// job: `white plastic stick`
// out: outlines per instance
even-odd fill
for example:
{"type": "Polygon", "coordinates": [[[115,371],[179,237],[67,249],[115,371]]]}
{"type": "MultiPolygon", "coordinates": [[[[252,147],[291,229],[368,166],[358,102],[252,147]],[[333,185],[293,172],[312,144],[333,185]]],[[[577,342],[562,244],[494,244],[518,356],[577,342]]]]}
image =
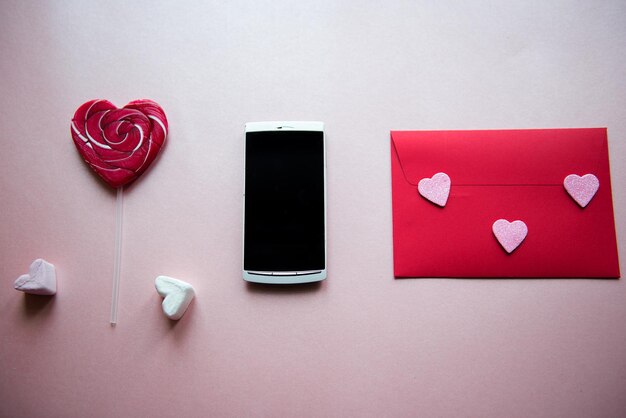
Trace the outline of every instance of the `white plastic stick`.
{"type": "Polygon", "coordinates": [[[116,208],[116,223],[115,246],[114,273],[113,279],[111,313],[110,323],[113,327],[117,323],[118,305],[121,264],[122,231],[123,209],[123,186],[117,189],[116,208]]]}

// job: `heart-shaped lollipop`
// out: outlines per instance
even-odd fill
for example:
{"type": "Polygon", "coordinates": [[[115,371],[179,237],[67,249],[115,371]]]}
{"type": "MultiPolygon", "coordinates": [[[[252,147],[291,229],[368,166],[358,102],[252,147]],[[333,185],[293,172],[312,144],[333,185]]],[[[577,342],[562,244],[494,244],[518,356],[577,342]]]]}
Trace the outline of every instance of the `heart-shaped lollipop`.
{"type": "Polygon", "coordinates": [[[581,177],[575,174],[569,174],[564,180],[564,186],[569,195],[583,208],[586,207],[595,195],[599,188],[599,180],[594,174],[587,174],[581,177]]]}
{"type": "Polygon", "coordinates": [[[71,133],[75,144],[82,157],[101,178],[112,187],[117,188],[125,185],[137,179],[150,165],[162,148],[167,135],[168,123],[163,109],[154,101],[142,99],[133,101],[119,109],[107,100],[92,100],[81,105],[76,111],[71,123],[71,133]]]}

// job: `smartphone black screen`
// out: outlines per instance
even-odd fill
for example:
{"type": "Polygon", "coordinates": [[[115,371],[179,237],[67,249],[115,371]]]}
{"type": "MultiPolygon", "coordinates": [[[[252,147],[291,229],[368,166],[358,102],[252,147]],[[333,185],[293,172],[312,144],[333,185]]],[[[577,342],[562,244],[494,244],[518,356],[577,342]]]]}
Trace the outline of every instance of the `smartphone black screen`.
{"type": "Polygon", "coordinates": [[[323,132],[315,131],[284,131],[247,132],[246,137],[245,160],[244,257],[244,270],[273,272],[319,270],[325,269],[325,230],[324,151],[323,132]]]}

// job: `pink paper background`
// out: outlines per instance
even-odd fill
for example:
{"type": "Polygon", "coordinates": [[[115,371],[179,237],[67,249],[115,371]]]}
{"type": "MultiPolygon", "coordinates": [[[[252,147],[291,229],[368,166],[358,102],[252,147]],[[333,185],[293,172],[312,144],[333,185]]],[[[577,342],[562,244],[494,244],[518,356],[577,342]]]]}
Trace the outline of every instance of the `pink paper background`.
{"type": "Polygon", "coordinates": [[[284,1],[76,2],[3,1],[0,5],[0,280],[0,417],[229,416],[351,416],[616,417],[626,415],[626,286],[623,280],[393,280],[392,265],[389,129],[468,129],[608,126],[620,260],[624,261],[626,185],[626,4],[622,1],[488,1],[290,2],[284,1]],[[328,280],[318,286],[275,288],[249,286],[241,280],[242,133],[244,122],[279,119],[323,120],[328,130],[328,280]],[[126,192],[120,315],[117,328],[108,326],[113,262],[115,192],[106,188],[80,159],[69,136],[69,121],[78,105],[91,98],[106,98],[119,105],[144,96],[158,101],[168,114],[171,130],[167,147],[150,171],[126,192]],[[152,281],[160,273],[187,280],[197,288],[197,298],[179,323],[164,318],[152,281]],[[57,265],[58,295],[53,298],[26,297],[12,289],[12,281],[38,256],[57,265]]]}

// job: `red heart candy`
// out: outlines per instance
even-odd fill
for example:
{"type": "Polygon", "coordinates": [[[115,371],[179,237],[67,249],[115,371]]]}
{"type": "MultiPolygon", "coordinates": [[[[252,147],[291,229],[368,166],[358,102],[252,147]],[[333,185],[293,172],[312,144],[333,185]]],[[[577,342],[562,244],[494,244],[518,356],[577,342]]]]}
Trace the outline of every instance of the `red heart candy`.
{"type": "Polygon", "coordinates": [[[163,109],[154,101],[143,99],[133,101],[119,109],[107,100],[92,100],[81,105],[76,111],[71,123],[71,132],[75,145],[83,158],[104,181],[114,188],[123,186],[135,180],[147,169],[163,147],[167,135],[168,123],[163,109]]]}

